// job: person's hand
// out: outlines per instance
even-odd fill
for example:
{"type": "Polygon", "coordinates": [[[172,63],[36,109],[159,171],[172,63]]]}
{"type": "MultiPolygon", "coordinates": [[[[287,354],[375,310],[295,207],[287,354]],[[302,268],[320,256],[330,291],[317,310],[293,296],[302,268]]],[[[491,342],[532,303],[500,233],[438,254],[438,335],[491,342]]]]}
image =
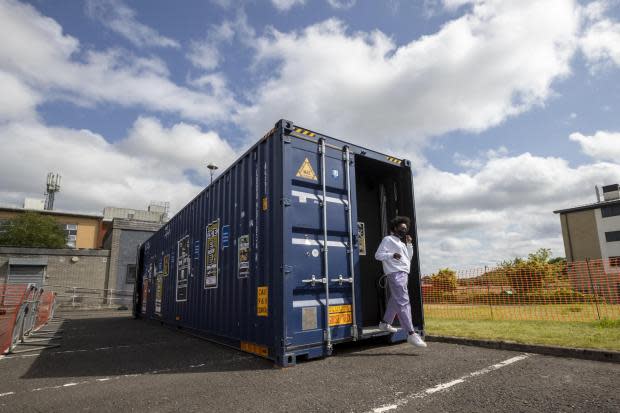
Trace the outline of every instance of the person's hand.
{"type": "Polygon", "coordinates": [[[393,256],[393,258],[399,260],[401,259],[401,255],[398,253],[394,253],[393,256]]]}
{"type": "Polygon", "coordinates": [[[412,243],[412,239],[411,235],[406,235],[406,243],[412,243]]]}

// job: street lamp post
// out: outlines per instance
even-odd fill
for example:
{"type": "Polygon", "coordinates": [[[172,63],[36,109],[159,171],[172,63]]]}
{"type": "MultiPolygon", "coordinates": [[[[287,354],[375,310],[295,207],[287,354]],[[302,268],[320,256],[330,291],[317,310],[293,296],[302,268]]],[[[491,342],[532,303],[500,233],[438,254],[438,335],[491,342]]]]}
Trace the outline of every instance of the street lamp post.
{"type": "Polygon", "coordinates": [[[211,178],[210,185],[211,185],[213,181],[213,175],[214,171],[218,169],[218,168],[215,164],[211,163],[210,162],[207,166],[207,167],[210,171],[210,180],[211,178]]]}

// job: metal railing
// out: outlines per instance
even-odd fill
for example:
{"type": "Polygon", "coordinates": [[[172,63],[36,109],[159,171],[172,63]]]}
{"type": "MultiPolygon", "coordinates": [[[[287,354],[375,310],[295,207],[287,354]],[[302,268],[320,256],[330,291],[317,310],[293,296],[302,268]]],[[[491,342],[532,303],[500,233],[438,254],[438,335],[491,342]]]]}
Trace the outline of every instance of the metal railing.
{"type": "Polygon", "coordinates": [[[0,354],[12,351],[20,343],[24,343],[26,338],[46,324],[53,316],[55,307],[56,293],[45,291],[32,284],[0,284],[0,354]]]}
{"type": "Polygon", "coordinates": [[[71,286],[65,286],[49,285],[45,287],[52,289],[56,292],[58,307],[63,310],[96,309],[113,309],[121,307],[130,307],[133,299],[133,291],[128,290],[106,289],[101,289],[71,286]]]}

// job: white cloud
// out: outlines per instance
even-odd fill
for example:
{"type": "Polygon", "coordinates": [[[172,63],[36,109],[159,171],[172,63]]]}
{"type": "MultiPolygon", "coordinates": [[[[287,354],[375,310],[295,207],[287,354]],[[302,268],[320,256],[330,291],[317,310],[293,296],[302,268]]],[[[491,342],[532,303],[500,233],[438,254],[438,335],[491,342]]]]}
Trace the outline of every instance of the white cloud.
{"type": "Polygon", "coordinates": [[[217,95],[194,91],[177,85],[168,78],[168,71],[165,63],[158,59],[137,57],[126,51],[113,49],[102,52],[81,49],[78,40],[62,33],[62,28],[56,21],[40,15],[33,7],[10,0],[1,0],[0,5],[0,37],[4,39],[0,44],[0,70],[11,74],[32,89],[36,90],[47,98],[63,98],[86,104],[109,102],[127,106],[136,106],[156,111],[175,113],[187,118],[203,122],[228,119],[236,104],[235,100],[229,92],[221,89],[217,95]]]}
{"type": "Polygon", "coordinates": [[[293,7],[299,5],[304,5],[306,1],[307,0],[271,0],[272,3],[274,7],[280,11],[287,11],[291,9],[293,7]]]}
{"type": "Polygon", "coordinates": [[[620,22],[615,21],[608,19],[602,19],[589,27],[581,39],[580,44],[583,52],[587,60],[592,64],[594,69],[598,69],[600,65],[613,64],[620,66],[620,22]]]}
{"type": "Polygon", "coordinates": [[[179,48],[180,44],[176,41],[160,34],[154,29],[139,22],[136,18],[136,12],[125,4],[122,0],[88,0],[86,4],[86,13],[90,18],[95,19],[114,32],[124,37],[137,47],[168,47],[179,48]]]}
{"type": "Polygon", "coordinates": [[[587,136],[577,132],[570,135],[570,140],[574,141],[579,143],[583,152],[597,160],[606,160],[620,163],[620,132],[598,131],[593,135],[587,136]]]}
{"type": "Polygon", "coordinates": [[[355,6],[356,2],[356,0],[327,0],[328,4],[335,9],[346,10],[351,8],[355,6]]]}
{"type": "Polygon", "coordinates": [[[489,265],[517,256],[524,256],[542,247],[551,248],[556,256],[564,256],[559,218],[552,211],[595,201],[593,185],[617,181],[620,174],[620,163],[599,162],[572,168],[564,159],[549,157],[539,157],[526,153],[512,157],[504,156],[487,160],[479,169],[461,173],[450,173],[428,166],[421,168],[415,177],[418,226],[423,272],[429,273],[446,266],[462,268],[470,266],[489,265]]]}
{"type": "Polygon", "coordinates": [[[236,37],[245,46],[251,44],[255,35],[254,29],[248,24],[246,15],[241,9],[234,20],[225,20],[218,25],[212,25],[209,29],[205,39],[197,40],[193,40],[190,44],[190,49],[187,58],[197,67],[207,70],[211,70],[215,69],[221,64],[223,57],[220,49],[222,45],[226,44],[230,45],[236,37]]]}
{"type": "Polygon", "coordinates": [[[35,110],[36,106],[41,100],[40,96],[17,78],[10,74],[0,70],[0,85],[2,85],[2,93],[0,93],[0,122],[13,119],[35,118],[36,114],[35,110]]]}
{"type": "Polygon", "coordinates": [[[87,130],[51,127],[38,122],[20,121],[0,125],[0,142],[12,152],[0,164],[0,199],[17,204],[21,203],[25,196],[40,195],[43,190],[44,179],[48,171],[58,171],[62,176],[62,187],[56,203],[59,209],[98,212],[105,206],[117,206],[133,208],[144,208],[151,199],[170,201],[172,210],[176,211],[195,196],[202,188],[187,176],[188,171],[199,176],[207,176],[205,161],[214,161],[221,167],[227,166],[235,155],[233,149],[214,132],[204,132],[197,126],[180,123],[168,128],[163,127],[156,118],[139,118],[125,139],[116,143],[110,143],[102,136],[87,130]]]}
{"type": "Polygon", "coordinates": [[[570,61],[576,48],[576,36],[580,24],[577,4],[572,1],[556,0],[543,3],[531,0],[516,2],[509,1],[475,5],[462,16],[445,24],[439,31],[400,46],[380,31],[351,33],[341,21],[333,19],[310,26],[299,32],[283,33],[274,30],[257,41],[257,66],[278,64],[271,78],[257,88],[252,104],[242,109],[236,119],[256,132],[269,126],[267,119],[287,118],[305,125],[317,125],[335,135],[353,139],[364,144],[397,146],[401,147],[425,141],[427,137],[455,130],[482,131],[543,102],[552,94],[551,84],[570,74],[570,61]]]}

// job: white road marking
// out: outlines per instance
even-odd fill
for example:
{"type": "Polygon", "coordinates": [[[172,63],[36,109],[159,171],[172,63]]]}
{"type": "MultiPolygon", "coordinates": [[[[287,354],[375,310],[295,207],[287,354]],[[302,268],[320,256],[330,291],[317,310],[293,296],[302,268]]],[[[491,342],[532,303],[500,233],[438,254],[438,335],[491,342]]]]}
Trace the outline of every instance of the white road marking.
{"type": "MultiPolygon", "coordinates": [[[[222,364],[245,360],[254,359],[257,357],[248,355],[249,356],[234,357],[228,360],[214,360],[210,362],[193,365],[189,365],[185,367],[174,369],[170,368],[148,371],[141,373],[127,374],[110,377],[99,378],[90,381],[72,382],[59,385],[36,388],[28,390],[30,392],[35,392],[47,390],[57,390],[85,384],[91,384],[102,383],[114,380],[119,380],[125,378],[131,378],[158,374],[173,371],[182,371],[188,368],[195,368],[205,366],[211,364],[222,364]]],[[[2,397],[16,394],[15,392],[9,392],[5,393],[0,393],[0,397],[2,397]]]]}
{"type": "Polygon", "coordinates": [[[137,347],[141,347],[149,345],[156,345],[165,344],[170,341],[161,341],[159,342],[152,342],[140,344],[130,345],[109,346],[90,349],[62,350],[64,351],[48,351],[40,352],[24,355],[16,355],[0,356],[0,359],[4,358],[8,360],[10,359],[14,359],[31,357],[35,357],[43,354],[47,356],[52,355],[64,354],[79,353],[94,351],[105,351],[119,349],[124,348],[137,347]]]}
{"type": "Polygon", "coordinates": [[[389,411],[395,410],[407,404],[412,400],[416,399],[420,399],[432,394],[437,393],[461,383],[465,383],[468,379],[486,374],[522,360],[529,358],[531,354],[524,353],[524,354],[510,358],[501,362],[467,374],[457,379],[444,383],[439,384],[435,386],[416,393],[410,394],[397,400],[393,403],[384,405],[371,410],[372,413],[383,413],[389,411]]]}

